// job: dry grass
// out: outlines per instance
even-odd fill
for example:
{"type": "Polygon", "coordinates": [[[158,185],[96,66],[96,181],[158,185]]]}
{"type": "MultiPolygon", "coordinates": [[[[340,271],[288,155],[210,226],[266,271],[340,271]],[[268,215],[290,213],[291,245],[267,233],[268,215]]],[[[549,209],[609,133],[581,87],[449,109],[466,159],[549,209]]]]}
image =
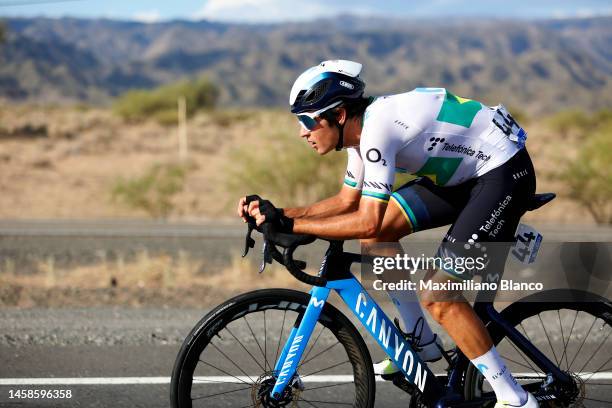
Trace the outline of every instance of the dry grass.
{"type": "MultiPolygon", "coordinates": [[[[67,109],[0,105],[0,188],[4,195],[0,203],[0,218],[93,218],[148,217],[144,211],[127,207],[111,200],[111,191],[117,180],[138,177],[155,164],[176,162],[178,155],[176,128],[162,126],[152,121],[133,123],[125,122],[103,109],[67,109]]],[[[230,154],[239,145],[259,155],[265,155],[268,150],[262,143],[263,136],[277,132],[297,133],[296,121],[285,112],[277,110],[234,110],[198,114],[189,121],[189,160],[193,165],[185,180],[184,190],[173,198],[174,209],[170,217],[175,219],[232,217],[236,192],[230,193],[227,187],[227,170],[230,154]]],[[[564,192],[565,186],[551,175],[575,153],[581,141],[570,132],[562,135],[550,128],[545,120],[533,121],[528,125],[529,135],[528,147],[538,174],[538,191],[557,191],[560,197],[553,204],[526,216],[526,220],[554,223],[594,223],[592,216],[564,192]]],[[[278,203],[283,206],[294,203],[278,203]]]]}
{"type": "Polygon", "coordinates": [[[127,262],[121,257],[114,261],[63,269],[58,268],[54,265],[53,258],[41,259],[35,267],[41,273],[27,274],[17,274],[6,269],[0,275],[0,284],[21,284],[25,286],[45,288],[64,287],[78,287],[92,289],[96,288],[121,287],[160,289],[171,288],[185,288],[193,286],[211,286],[231,290],[246,290],[274,286],[294,286],[296,280],[283,268],[275,264],[267,267],[263,274],[258,274],[258,268],[247,259],[237,254],[231,257],[230,265],[213,273],[202,273],[203,263],[198,260],[190,259],[187,253],[181,252],[177,258],[166,255],[150,256],[146,250],[141,250],[133,261],[127,262]]]}
{"type": "Polygon", "coordinates": [[[298,282],[284,269],[278,265],[268,265],[264,273],[259,274],[256,267],[249,260],[236,255],[232,256],[230,265],[212,274],[202,272],[204,266],[201,260],[190,259],[188,253],[182,252],[175,258],[168,255],[151,256],[144,250],[138,253],[134,260],[128,262],[120,257],[112,262],[101,262],[96,264],[63,269],[56,267],[52,258],[40,259],[36,268],[41,273],[29,274],[16,274],[10,266],[4,265],[0,278],[0,306],[39,306],[75,304],[85,305],[134,303],[139,304],[157,304],[156,297],[163,301],[164,295],[172,297],[166,301],[174,306],[187,305],[209,306],[232,295],[259,288],[286,287],[303,290],[307,287],[298,282]],[[55,299],[39,296],[44,292],[50,294],[55,293],[55,299]],[[96,293],[107,295],[102,297],[98,296],[89,297],[96,293]],[[197,299],[192,299],[189,294],[196,294],[197,299]],[[125,296],[116,296],[122,292],[125,296]]]}

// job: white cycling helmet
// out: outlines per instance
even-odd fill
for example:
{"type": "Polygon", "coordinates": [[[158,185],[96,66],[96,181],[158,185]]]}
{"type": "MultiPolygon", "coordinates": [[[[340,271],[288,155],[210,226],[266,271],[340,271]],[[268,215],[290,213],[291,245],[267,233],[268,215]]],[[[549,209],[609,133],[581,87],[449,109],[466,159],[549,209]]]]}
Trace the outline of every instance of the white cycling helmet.
{"type": "Polygon", "coordinates": [[[346,100],[362,97],[366,84],[358,77],[362,69],[362,64],[346,60],[328,60],[308,69],[297,78],[292,87],[289,100],[291,112],[297,114],[302,112],[326,110],[339,105],[346,100]]]}

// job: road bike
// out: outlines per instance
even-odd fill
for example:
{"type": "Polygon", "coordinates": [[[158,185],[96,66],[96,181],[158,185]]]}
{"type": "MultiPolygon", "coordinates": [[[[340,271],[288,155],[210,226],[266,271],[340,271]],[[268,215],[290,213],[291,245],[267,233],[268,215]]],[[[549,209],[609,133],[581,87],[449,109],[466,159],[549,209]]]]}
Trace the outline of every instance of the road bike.
{"type": "MultiPolygon", "coordinates": [[[[328,407],[333,406],[374,407],[376,382],[370,353],[362,336],[350,319],[328,302],[330,292],[335,291],[367,332],[400,369],[400,374],[384,377],[410,396],[409,407],[493,407],[495,396],[486,380],[458,348],[441,350],[448,369],[435,375],[418,355],[421,345],[416,330],[406,333],[387,316],[350,270],[352,264],[367,261],[364,255],[344,252],[342,241],[330,241],[317,276],[304,273],[305,263],[293,258],[295,250],[314,241],[315,237],[275,233],[264,222],[264,263],[279,262],[298,280],[313,287],[308,293],[287,289],[265,289],[242,294],[216,307],[200,321],[186,338],[180,350],[173,370],[170,395],[172,407],[328,407]]],[[[524,388],[535,395],[541,406],[558,407],[578,406],[597,407],[612,406],[612,384],[608,375],[612,368],[612,351],[607,341],[611,332],[612,304],[604,297],[578,290],[558,289],[536,293],[499,311],[488,301],[475,303],[474,309],[485,324],[503,358],[512,365],[515,376],[524,388]]],[[[554,194],[535,194],[529,209],[536,209],[552,199],[554,194]]],[[[251,235],[254,225],[250,222],[245,245],[245,254],[255,245],[251,235]]]]}

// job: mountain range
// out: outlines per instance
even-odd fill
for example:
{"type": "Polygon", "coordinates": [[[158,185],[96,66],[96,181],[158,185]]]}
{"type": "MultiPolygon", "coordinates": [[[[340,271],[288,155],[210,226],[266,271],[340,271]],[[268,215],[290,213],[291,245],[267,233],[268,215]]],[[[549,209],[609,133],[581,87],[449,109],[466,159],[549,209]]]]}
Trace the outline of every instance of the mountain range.
{"type": "Polygon", "coordinates": [[[612,17],[558,20],[432,20],[422,21],[343,16],[297,24],[235,24],[204,21],[171,21],[151,24],[103,19],[45,18],[11,18],[3,20],[7,30],[6,40],[0,47],[0,97],[8,100],[47,103],[83,102],[104,105],[120,94],[133,88],[150,88],[187,77],[206,75],[221,91],[220,104],[230,106],[286,106],[292,81],[306,68],[326,59],[343,58],[362,62],[367,94],[374,95],[403,92],[418,86],[447,87],[460,96],[474,98],[491,105],[501,102],[527,112],[548,112],[570,107],[593,110],[612,106],[612,17]]]}

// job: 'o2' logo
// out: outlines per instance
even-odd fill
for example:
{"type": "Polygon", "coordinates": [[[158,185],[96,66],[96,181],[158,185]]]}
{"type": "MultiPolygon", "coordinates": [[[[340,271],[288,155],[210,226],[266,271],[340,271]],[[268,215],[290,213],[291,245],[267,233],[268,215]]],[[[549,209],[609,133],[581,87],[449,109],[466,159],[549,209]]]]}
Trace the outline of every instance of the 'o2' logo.
{"type": "Polygon", "coordinates": [[[386,160],[382,158],[381,152],[377,149],[375,148],[371,148],[366,152],[366,156],[367,160],[373,163],[376,163],[382,161],[383,166],[387,166],[386,160]]]}

